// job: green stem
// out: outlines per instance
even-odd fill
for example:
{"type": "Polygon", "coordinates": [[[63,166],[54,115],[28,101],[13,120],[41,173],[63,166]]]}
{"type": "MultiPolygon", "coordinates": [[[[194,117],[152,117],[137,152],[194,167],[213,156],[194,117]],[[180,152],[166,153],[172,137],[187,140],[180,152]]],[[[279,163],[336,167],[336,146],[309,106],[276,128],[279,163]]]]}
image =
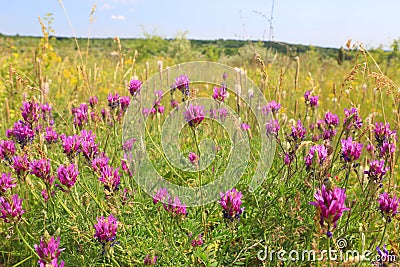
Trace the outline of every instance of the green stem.
{"type": "MultiPolygon", "coordinates": [[[[199,184],[200,191],[201,201],[203,200],[203,192],[201,188],[202,186],[202,179],[199,162],[197,162],[198,170],[197,169],[199,184]]],[[[198,144],[198,140],[195,128],[191,128],[193,133],[194,139],[196,146],[197,150],[197,154],[199,158],[199,160],[201,160],[201,156],[200,149],[198,144]]],[[[201,205],[201,214],[202,224],[205,230],[205,216],[204,207],[205,206],[201,205]]]]}
{"type": "Polygon", "coordinates": [[[384,228],[381,239],[379,244],[379,248],[383,243],[386,232],[387,226],[387,222],[385,222],[384,228]]]}
{"type": "Polygon", "coordinates": [[[18,236],[22,239],[23,243],[27,246],[38,259],[40,258],[36,252],[30,245],[26,240],[22,234],[18,226],[19,225],[15,225],[15,229],[17,230],[18,234],[18,236]]]}

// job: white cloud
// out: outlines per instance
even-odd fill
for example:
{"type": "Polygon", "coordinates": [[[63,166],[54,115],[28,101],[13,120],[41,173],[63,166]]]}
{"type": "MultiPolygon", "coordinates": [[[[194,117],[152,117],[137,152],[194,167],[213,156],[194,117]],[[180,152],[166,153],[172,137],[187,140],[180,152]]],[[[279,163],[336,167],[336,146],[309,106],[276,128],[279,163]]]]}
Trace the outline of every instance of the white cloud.
{"type": "Polygon", "coordinates": [[[110,4],[106,3],[104,3],[100,8],[100,9],[105,10],[109,10],[113,8],[110,4]]]}
{"type": "Polygon", "coordinates": [[[116,20],[125,20],[125,16],[123,15],[113,15],[112,14],[111,19],[116,20]]]}

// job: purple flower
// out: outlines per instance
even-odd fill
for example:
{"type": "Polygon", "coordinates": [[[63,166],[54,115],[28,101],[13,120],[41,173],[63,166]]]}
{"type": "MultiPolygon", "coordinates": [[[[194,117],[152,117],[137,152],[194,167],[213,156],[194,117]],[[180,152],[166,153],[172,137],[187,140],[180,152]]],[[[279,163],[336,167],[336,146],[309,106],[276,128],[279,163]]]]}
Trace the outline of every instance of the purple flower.
{"type": "Polygon", "coordinates": [[[183,205],[180,200],[179,197],[175,197],[172,201],[172,199],[169,195],[168,198],[168,204],[163,204],[164,209],[168,212],[175,216],[187,216],[188,213],[186,209],[186,205],[183,205]]]}
{"type": "Polygon", "coordinates": [[[129,96],[121,96],[120,99],[120,103],[122,112],[125,113],[128,108],[130,104],[130,100],[131,100],[129,96]]]}
{"type": "Polygon", "coordinates": [[[396,131],[394,131],[390,130],[390,125],[391,124],[387,123],[384,125],[381,121],[378,125],[378,123],[375,123],[375,128],[374,130],[375,138],[378,144],[381,145],[384,141],[388,141],[389,140],[391,136],[393,136],[397,139],[396,135],[396,131]]]}
{"type": "Polygon", "coordinates": [[[233,218],[239,219],[241,214],[243,213],[244,209],[245,208],[241,207],[242,203],[242,192],[236,190],[236,188],[234,188],[224,193],[220,192],[221,199],[220,199],[219,203],[223,209],[223,212],[224,218],[228,219],[232,221],[235,219],[233,218]]]}
{"type": "Polygon", "coordinates": [[[245,123],[241,123],[241,129],[244,131],[249,131],[250,130],[250,126],[249,125],[245,123]]]}
{"type": "Polygon", "coordinates": [[[28,143],[34,139],[35,134],[34,132],[29,125],[24,122],[20,120],[15,123],[13,128],[6,131],[6,136],[15,140],[22,148],[28,143]]]}
{"type": "Polygon", "coordinates": [[[286,153],[285,152],[284,160],[284,164],[288,166],[290,165],[293,159],[293,158],[290,154],[286,153]]]}
{"type": "Polygon", "coordinates": [[[378,267],[389,266],[396,266],[394,265],[384,264],[387,263],[392,263],[396,261],[396,256],[389,254],[389,252],[386,247],[386,245],[384,245],[383,244],[382,249],[378,246],[376,248],[377,251],[379,256],[377,260],[377,261],[373,262],[376,264],[373,266],[380,266],[378,267]]]}
{"type": "Polygon", "coordinates": [[[364,171],[364,174],[367,174],[370,179],[377,183],[378,182],[382,181],[382,178],[386,173],[389,169],[387,166],[385,169],[385,161],[383,160],[376,160],[369,162],[369,169],[368,171],[364,171]]]}
{"type": "Polygon", "coordinates": [[[60,254],[64,249],[59,249],[60,242],[60,238],[59,236],[56,240],[54,237],[49,237],[51,238],[47,241],[44,237],[41,237],[39,245],[35,244],[34,243],[34,247],[39,257],[40,258],[38,262],[40,266],[64,266],[64,263],[65,262],[61,261],[60,265],[58,265],[58,258],[60,254]]]}
{"type": "Polygon", "coordinates": [[[52,107],[47,103],[40,105],[40,108],[42,112],[41,116],[44,121],[48,122],[49,125],[53,125],[54,123],[54,121],[52,113],[52,107]]]}
{"type": "Polygon", "coordinates": [[[24,121],[31,125],[39,121],[39,112],[40,108],[39,104],[33,101],[27,101],[29,102],[24,101],[23,104],[24,105],[20,108],[22,117],[23,117],[24,121]]]}
{"type": "Polygon", "coordinates": [[[127,140],[126,141],[122,146],[122,148],[125,152],[133,150],[132,149],[133,145],[137,140],[136,138],[132,138],[127,140]]]}
{"type": "Polygon", "coordinates": [[[26,211],[22,209],[22,199],[19,198],[17,193],[13,195],[11,200],[9,203],[6,198],[2,197],[0,197],[0,212],[1,216],[0,216],[4,221],[6,223],[19,221],[23,213],[26,211]]]}
{"type": "Polygon", "coordinates": [[[157,107],[157,109],[158,113],[163,114],[165,109],[165,107],[160,105],[157,107]]]}
{"type": "Polygon", "coordinates": [[[205,114],[204,110],[204,106],[195,106],[191,104],[189,104],[189,107],[186,107],[186,112],[184,112],[184,117],[185,119],[188,123],[190,127],[197,127],[204,119],[205,114]]]}
{"type": "Polygon", "coordinates": [[[80,150],[87,159],[89,160],[94,159],[98,152],[98,144],[95,143],[95,134],[92,133],[92,131],[82,130],[80,133],[79,142],[80,146],[80,150]]]}
{"type": "Polygon", "coordinates": [[[379,148],[379,153],[381,157],[384,157],[390,154],[394,154],[394,153],[396,149],[396,145],[395,144],[384,141],[382,145],[379,148]]]}
{"type": "Polygon", "coordinates": [[[172,108],[174,108],[178,107],[179,104],[177,100],[173,99],[173,101],[172,99],[170,103],[172,108]]]}
{"type": "Polygon", "coordinates": [[[77,167],[75,164],[71,164],[65,167],[65,166],[61,164],[58,168],[57,171],[57,175],[59,180],[61,184],[65,186],[69,189],[76,183],[77,177],[79,174],[79,172],[77,167]]]}
{"type": "Polygon", "coordinates": [[[51,168],[50,163],[50,159],[38,159],[40,160],[35,160],[31,162],[29,166],[30,170],[30,173],[33,174],[39,178],[40,178],[45,182],[50,185],[53,184],[55,178],[50,175],[51,168]]]}
{"type": "Polygon", "coordinates": [[[160,188],[156,193],[154,197],[153,198],[153,203],[156,204],[161,201],[169,195],[169,194],[166,188],[160,188]]]}
{"type": "Polygon", "coordinates": [[[128,88],[131,95],[133,96],[139,93],[142,85],[142,82],[140,80],[132,79],[129,83],[129,88],[128,88]]]}
{"type": "Polygon", "coordinates": [[[302,125],[300,118],[297,122],[297,125],[293,126],[292,127],[292,131],[290,135],[295,141],[299,139],[302,140],[305,136],[306,132],[306,128],[302,125]]]}
{"type": "Polygon", "coordinates": [[[112,110],[113,110],[119,107],[120,101],[120,96],[116,92],[113,96],[112,93],[109,93],[108,98],[107,96],[108,105],[111,109],[112,110]]]}
{"type": "Polygon", "coordinates": [[[335,127],[339,125],[339,120],[338,115],[334,114],[330,112],[327,112],[324,117],[324,119],[327,125],[332,126],[330,127],[335,127]]]}
{"type": "Polygon", "coordinates": [[[360,129],[362,126],[363,125],[362,120],[358,113],[358,111],[356,108],[353,108],[349,109],[344,109],[345,115],[344,123],[343,123],[346,130],[350,130],[353,126],[357,129],[360,129]]]}
{"type": "Polygon", "coordinates": [[[120,168],[114,169],[108,165],[106,165],[106,166],[100,169],[100,176],[99,181],[103,184],[106,191],[106,195],[111,195],[116,191],[118,190],[120,184],[120,180],[119,169],[120,168]]]}
{"type": "Polygon", "coordinates": [[[190,80],[189,80],[188,76],[184,75],[180,75],[179,77],[175,78],[175,82],[173,86],[171,86],[175,89],[176,88],[180,90],[181,92],[187,96],[189,95],[189,84],[190,80]]]}
{"type": "Polygon", "coordinates": [[[311,90],[307,91],[304,93],[304,98],[306,103],[310,101],[309,100],[311,94],[311,90]]]}
{"type": "Polygon", "coordinates": [[[310,104],[310,106],[313,107],[318,107],[318,96],[312,96],[309,98],[310,104]]]}
{"type": "Polygon", "coordinates": [[[98,104],[98,97],[96,96],[90,96],[88,101],[92,109],[93,108],[98,104]]]}
{"type": "Polygon", "coordinates": [[[305,158],[305,161],[307,168],[310,168],[315,160],[316,160],[315,156],[319,157],[318,158],[318,161],[315,161],[321,166],[326,159],[328,155],[328,151],[326,147],[323,145],[317,145],[315,146],[311,146],[310,150],[308,154],[305,158]]]}
{"type": "Polygon", "coordinates": [[[188,157],[190,162],[193,163],[197,162],[199,158],[194,152],[189,152],[189,153],[188,157]]]}
{"type": "Polygon", "coordinates": [[[118,222],[116,218],[111,214],[106,218],[104,218],[104,215],[97,219],[97,224],[94,224],[94,229],[95,227],[96,232],[94,236],[103,246],[103,247],[107,245],[112,245],[113,241],[115,240],[118,226],[118,222]]]}
{"type": "Polygon", "coordinates": [[[100,156],[99,156],[93,159],[91,163],[91,166],[94,171],[100,173],[100,170],[108,165],[109,158],[104,155],[100,156]]]}
{"type": "Polygon", "coordinates": [[[356,160],[360,157],[362,150],[363,145],[352,140],[352,138],[351,136],[347,138],[349,139],[343,139],[341,140],[342,148],[342,156],[345,162],[351,162],[356,160]]]}
{"type": "Polygon", "coordinates": [[[193,239],[191,243],[192,247],[195,247],[200,246],[204,243],[202,237],[203,239],[203,235],[201,234],[199,234],[197,238],[193,239]]]}
{"type": "Polygon", "coordinates": [[[267,121],[266,126],[266,134],[269,135],[273,135],[278,136],[279,130],[280,130],[280,126],[277,118],[276,120],[272,119],[270,119],[272,120],[267,121]]]}
{"type": "Polygon", "coordinates": [[[221,121],[223,122],[226,118],[228,114],[228,111],[226,109],[222,108],[220,108],[219,111],[219,117],[220,121],[221,121]]]}
{"type": "Polygon", "coordinates": [[[1,196],[3,192],[4,193],[9,189],[16,186],[17,185],[14,181],[16,180],[13,178],[11,178],[11,173],[5,174],[7,173],[1,173],[0,182],[0,194],[1,196]]]}
{"type": "Polygon", "coordinates": [[[72,108],[71,112],[74,117],[74,121],[73,122],[75,126],[81,127],[88,122],[89,115],[88,111],[88,107],[87,104],[83,103],[77,108],[72,108]]]}
{"type": "Polygon", "coordinates": [[[12,167],[15,171],[19,178],[20,177],[25,177],[26,174],[29,169],[29,164],[30,164],[27,158],[27,156],[25,153],[24,156],[14,156],[12,159],[13,162],[12,167]]]}
{"type": "Polygon", "coordinates": [[[80,145],[80,139],[78,135],[66,136],[65,134],[61,134],[60,137],[60,138],[62,141],[62,146],[64,150],[64,152],[68,157],[70,160],[76,156],[80,151],[79,149],[80,145]]]}
{"type": "Polygon", "coordinates": [[[397,210],[400,203],[400,199],[395,196],[397,195],[394,195],[392,199],[389,195],[385,192],[381,194],[380,195],[378,200],[379,206],[379,208],[386,219],[390,222],[392,217],[394,217],[399,213],[397,210]]]}
{"type": "Polygon", "coordinates": [[[157,256],[151,256],[148,254],[147,254],[144,260],[144,265],[148,266],[149,265],[154,265],[156,264],[157,256]]]}
{"type": "Polygon", "coordinates": [[[214,87],[213,91],[213,95],[211,96],[216,100],[220,100],[218,101],[224,102],[224,98],[225,99],[227,95],[227,91],[226,87],[222,86],[220,87],[214,87]]]}
{"type": "Polygon", "coordinates": [[[322,189],[317,191],[314,195],[315,201],[308,203],[316,207],[316,211],[320,218],[320,225],[323,227],[325,223],[328,225],[328,233],[327,231],[328,236],[332,234],[330,232],[332,224],[334,230],[337,226],[337,222],[342,215],[344,211],[351,210],[345,206],[345,202],[346,198],[345,189],[340,188],[336,187],[332,189],[327,189],[325,185],[322,185],[322,189]]]}
{"type": "Polygon", "coordinates": [[[127,160],[124,158],[122,158],[121,161],[121,167],[124,172],[125,172],[131,177],[133,176],[127,164],[127,160]]]}
{"type": "Polygon", "coordinates": [[[53,143],[57,142],[58,138],[58,135],[56,131],[52,129],[51,125],[50,127],[47,127],[45,133],[45,138],[46,142],[50,144],[53,143]]]}
{"type": "Polygon", "coordinates": [[[279,110],[281,108],[281,104],[278,103],[274,100],[273,100],[266,105],[268,106],[264,106],[262,109],[262,110],[265,115],[269,114],[269,112],[273,112],[271,113],[276,114],[279,110]]]}
{"type": "Polygon", "coordinates": [[[16,150],[14,141],[10,140],[0,140],[0,159],[4,159],[8,161],[14,156],[16,150]]]}

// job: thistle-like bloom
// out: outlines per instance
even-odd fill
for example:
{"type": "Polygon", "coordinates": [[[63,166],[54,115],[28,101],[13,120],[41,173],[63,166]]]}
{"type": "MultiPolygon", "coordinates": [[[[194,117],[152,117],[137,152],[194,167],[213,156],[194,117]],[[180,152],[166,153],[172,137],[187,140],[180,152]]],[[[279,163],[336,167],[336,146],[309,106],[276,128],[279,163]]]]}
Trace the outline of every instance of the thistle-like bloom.
{"type": "Polygon", "coordinates": [[[267,121],[266,126],[266,134],[269,135],[273,135],[278,136],[279,131],[280,129],[280,125],[277,118],[276,120],[272,119],[270,119],[272,120],[267,121]]]}
{"type": "Polygon", "coordinates": [[[180,199],[178,198],[180,197],[175,197],[172,201],[172,199],[169,195],[168,197],[168,204],[163,204],[164,209],[168,212],[175,216],[187,216],[188,213],[186,209],[186,205],[182,204],[180,199]]]}
{"type": "Polygon", "coordinates": [[[347,138],[349,139],[343,139],[341,140],[342,148],[342,156],[345,162],[351,162],[356,160],[360,157],[362,150],[363,145],[352,140],[352,138],[351,136],[347,138]]]}
{"type": "Polygon", "coordinates": [[[193,239],[191,243],[192,247],[195,247],[200,246],[204,243],[202,237],[203,239],[203,235],[201,234],[199,234],[197,238],[193,239]]]}
{"type": "Polygon", "coordinates": [[[65,134],[61,134],[60,137],[60,138],[62,141],[62,146],[64,150],[64,152],[68,157],[70,160],[74,158],[80,151],[79,149],[80,145],[80,139],[78,135],[66,136],[65,134]]]}
{"type": "Polygon", "coordinates": [[[33,174],[39,178],[40,178],[45,182],[50,185],[53,184],[54,180],[54,177],[50,175],[51,168],[50,163],[50,159],[38,159],[40,160],[35,160],[31,162],[29,166],[30,170],[30,173],[33,174]]]}
{"type": "Polygon", "coordinates": [[[88,160],[92,160],[98,153],[98,144],[95,143],[95,134],[92,133],[92,131],[82,130],[80,133],[79,142],[80,146],[80,150],[82,153],[88,160]]]}
{"type": "Polygon", "coordinates": [[[272,102],[267,103],[267,105],[262,108],[262,110],[265,115],[269,114],[269,112],[273,112],[271,113],[276,114],[279,110],[281,108],[281,104],[278,103],[274,100],[270,101],[272,102]]]}
{"type": "Polygon", "coordinates": [[[213,91],[213,95],[211,96],[216,100],[220,100],[218,101],[224,102],[224,101],[227,96],[227,88],[223,86],[219,87],[214,87],[213,91]]]}
{"type": "Polygon", "coordinates": [[[6,223],[19,221],[23,213],[26,211],[22,209],[22,199],[19,198],[17,193],[13,195],[11,200],[9,203],[6,198],[2,197],[0,197],[0,212],[1,216],[0,216],[4,221],[6,223]]]}
{"type": "Polygon", "coordinates": [[[379,154],[381,157],[385,157],[389,155],[392,155],[396,150],[396,145],[394,143],[390,143],[386,141],[384,141],[382,145],[378,148],[379,150],[379,154]]]}
{"type": "Polygon", "coordinates": [[[91,166],[94,171],[99,173],[101,169],[106,167],[108,164],[109,158],[104,155],[96,157],[92,161],[91,166]]]}
{"type": "Polygon", "coordinates": [[[309,97],[309,102],[311,107],[318,107],[318,96],[313,96],[309,97]]]}
{"type": "Polygon", "coordinates": [[[142,82],[140,80],[132,79],[129,83],[129,88],[128,88],[131,95],[133,96],[139,93],[142,85],[142,82]]]}
{"type": "Polygon", "coordinates": [[[47,127],[45,131],[45,136],[44,136],[47,143],[49,144],[57,142],[58,138],[58,135],[56,131],[51,128],[53,127],[47,127]]]}
{"type": "Polygon", "coordinates": [[[330,112],[327,112],[324,117],[324,119],[327,125],[331,127],[335,127],[339,125],[339,120],[338,115],[334,114],[330,112]]]}
{"type": "Polygon", "coordinates": [[[188,157],[190,162],[193,163],[197,162],[199,158],[194,152],[189,152],[189,153],[188,157]]]}
{"type": "Polygon", "coordinates": [[[118,222],[116,218],[111,214],[106,218],[104,218],[104,215],[97,219],[97,224],[94,225],[96,232],[94,236],[103,246],[103,247],[112,245],[114,240],[116,239],[116,235],[118,226],[118,222]]]}
{"type": "Polygon", "coordinates": [[[24,101],[23,104],[24,105],[20,108],[22,117],[23,117],[24,121],[31,125],[37,122],[38,122],[40,114],[39,113],[40,108],[39,104],[33,101],[27,101],[29,102],[24,101]]]}
{"type": "Polygon", "coordinates": [[[13,178],[11,178],[11,173],[1,173],[0,182],[0,195],[1,195],[9,189],[16,186],[17,185],[14,181],[16,180],[13,178]]]}
{"type": "Polygon", "coordinates": [[[133,145],[137,140],[136,138],[133,138],[126,140],[124,144],[122,145],[122,149],[126,152],[132,151],[133,145]]]}
{"type": "Polygon", "coordinates": [[[0,140],[0,159],[4,159],[8,161],[14,156],[16,150],[14,141],[10,140],[0,140]]]}
{"type": "Polygon", "coordinates": [[[186,107],[186,112],[184,112],[184,117],[185,119],[188,123],[190,127],[197,127],[204,119],[205,114],[204,110],[204,106],[197,106],[190,104],[189,107],[186,107]]]}
{"type": "Polygon", "coordinates": [[[390,168],[383,166],[385,165],[385,161],[383,160],[374,160],[370,162],[369,163],[369,170],[363,172],[365,173],[363,174],[367,174],[370,180],[375,181],[373,182],[377,183],[381,182],[383,177],[389,169],[390,168]]]}
{"type": "Polygon", "coordinates": [[[69,189],[76,183],[77,177],[79,174],[79,172],[77,167],[75,164],[71,164],[65,167],[65,166],[61,164],[58,168],[57,171],[57,175],[59,180],[61,184],[65,186],[69,189]]]}
{"type": "Polygon", "coordinates": [[[383,144],[384,141],[389,141],[391,136],[393,136],[397,141],[396,131],[394,131],[390,130],[390,125],[389,123],[383,124],[381,121],[378,125],[378,123],[375,123],[375,130],[374,128],[375,139],[377,142],[379,146],[383,144]]]}
{"type": "Polygon", "coordinates": [[[221,199],[220,199],[219,203],[223,209],[223,212],[224,218],[229,219],[231,222],[235,219],[239,219],[241,214],[243,213],[244,209],[245,208],[241,207],[242,203],[242,192],[236,190],[236,188],[234,188],[224,193],[220,192],[221,199]]]}
{"type": "Polygon", "coordinates": [[[400,203],[400,198],[397,198],[395,194],[392,199],[389,195],[385,192],[381,194],[380,195],[378,201],[379,204],[379,208],[385,218],[389,222],[391,221],[392,217],[395,217],[399,212],[397,211],[400,203]]]}
{"type": "Polygon", "coordinates": [[[18,176],[19,177],[25,177],[29,169],[29,166],[30,162],[29,162],[26,154],[23,155],[25,156],[14,156],[12,159],[13,163],[11,167],[13,168],[18,176]]]}
{"type": "Polygon", "coordinates": [[[21,147],[22,148],[31,141],[32,141],[35,135],[34,131],[31,129],[30,125],[21,120],[20,120],[15,123],[13,128],[6,131],[6,136],[15,140],[21,147]]]}
{"type": "Polygon", "coordinates": [[[73,122],[75,126],[77,126],[81,127],[88,122],[89,115],[88,111],[88,107],[87,104],[83,103],[77,108],[72,108],[71,112],[74,117],[74,121],[73,122]]]}
{"type": "Polygon", "coordinates": [[[112,110],[113,110],[119,107],[120,101],[120,96],[116,92],[113,96],[112,93],[109,93],[108,98],[107,96],[108,105],[111,109],[112,110]]]}
{"type": "Polygon", "coordinates": [[[361,118],[358,113],[358,111],[356,108],[353,108],[349,109],[344,109],[345,115],[344,123],[343,124],[346,130],[350,130],[353,127],[357,129],[359,129],[362,127],[363,123],[361,118]]]}
{"type": "Polygon", "coordinates": [[[41,114],[42,119],[48,123],[49,125],[53,125],[54,123],[54,121],[52,111],[52,107],[47,103],[43,104],[40,107],[42,113],[41,114]]]}
{"type": "Polygon", "coordinates": [[[148,254],[147,254],[144,260],[144,265],[147,266],[155,265],[157,260],[157,256],[151,256],[148,254]]]}
{"type": "Polygon", "coordinates": [[[60,238],[59,236],[56,240],[54,237],[50,237],[49,241],[44,239],[46,238],[42,237],[41,237],[39,245],[35,244],[34,243],[34,247],[40,259],[38,260],[39,265],[44,267],[47,266],[64,266],[64,262],[62,260],[60,264],[58,264],[58,258],[60,254],[64,249],[59,249],[60,242],[60,238]]]}
{"type": "Polygon", "coordinates": [[[249,125],[245,123],[241,123],[241,129],[244,131],[249,131],[250,130],[250,126],[249,125]]]}
{"type": "Polygon", "coordinates": [[[327,233],[328,237],[331,237],[331,228],[333,225],[333,229],[335,229],[337,225],[337,222],[342,215],[344,211],[351,210],[345,206],[345,202],[346,198],[345,189],[340,188],[336,187],[332,189],[327,189],[324,183],[321,190],[319,190],[314,194],[315,202],[308,203],[316,207],[316,211],[320,218],[320,225],[323,227],[325,223],[328,225],[328,231],[327,233]]]}
{"type": "Polygon", "coordinates": [[[98,97],[96,96],[90,96],[88,101],[92,109],[93,108],[98,104],[98,97]]]}
{"type": "Polygon", "coordinates": [[[179,89],[184,95],[188,96],[189,94],[189,84],[190,80],[189,80],[188,76],[184,75],[180,75],[179,77],[175,78],[175,82],[172,87],[175,88],[179,89]]]}
{"type": "Polygon", "coordinates": [[[306,128],[302,125],[300,118],[297,122],[297,125],[293,126],[292,127],[292,131],[290,135],[295,141],[299,139],[302,140],[305,136],[306,132],[306,128]]]}
{"type": "Polygon", "coordinates": [[[177,100],[173,99],[173,101],[172,99],[170,103],[172,108],[174,108],[178,107],[179,103],[177,100]]]}
{"type": "Polygon", "coordinates": [[[323,145],[317,145],[315,146],[311,146],[310,150],[308,154],[305,158],[305,163],[307,167],[307,169],[311,167],[314,162],[317,162],[321,166],[326,159],[328,155],[328,151],[326,147],[323,145]]]}
{"type": "Polygon", "coordinates": [[[100,170],[100,176],[99,180],[104,186],[107,195],[110,194],[110,195],[117,191],[119,189],[120,181],[119,168],[115,169],[114,169],[108,165],[107,165],[101,169],[100,170]]]}
{"type": "Polygon", "coordinates": [[[156,193],[154,197],[153,195],[153,203],[156,204],[161,201],[169,195],[169,194],[166,188],[160,188],[156,193]]]}
{"type": "Polygon", "coordinates": [[[120,104],[122,113],[125,113],[128,108],[130,104],[130,100],[131,100],[129,96],[121,96],[120,99],[120,104]]]}
{"type": "Polygon", "coordinates": [[[226,118],[228,114],[228,111],[226,109],[222,108],[220,108],[219,111],[219,118],[222,123],[226,118]]]}
{"type": "Polygon", "coordinates": [[[306,103],[310,101],[309,100],[311,94],[311,90],[309,90],[304,93],[304,98],[306,103]]]}

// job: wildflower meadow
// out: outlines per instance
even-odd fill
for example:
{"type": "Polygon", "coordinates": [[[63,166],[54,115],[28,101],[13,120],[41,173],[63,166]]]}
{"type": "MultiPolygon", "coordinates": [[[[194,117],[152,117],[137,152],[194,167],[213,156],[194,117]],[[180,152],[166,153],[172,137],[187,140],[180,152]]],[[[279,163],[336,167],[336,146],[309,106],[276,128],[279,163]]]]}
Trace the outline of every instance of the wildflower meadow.
{"type": "Polygon", "coordinates": [[[155,46],[151,54],[142,53],[141,46],[119,38],[107,40],[110,45],[99,45],[100,41],[78,39],[68,45],[49,35],[44,22],[43,38],[0,36],[0,107],[2,115],[0,121],[0,266],[364,266],[396,266],[400,265],[398,134],[400,119],[399,52],[367,51],[362,44],[349,42],[342,52],[348,56],[344,59],[311,49],[303,53],[290,50],[284,54],[257,42],[245,43],[236,55],[221,54],[216,58],[209,58],[206,51],[183,39],[170,41],[170,46],[184,47],[188,53],[181,58],[157,48],[163,44],[155,37],[140,41],[148,47],[155,46]]]}

